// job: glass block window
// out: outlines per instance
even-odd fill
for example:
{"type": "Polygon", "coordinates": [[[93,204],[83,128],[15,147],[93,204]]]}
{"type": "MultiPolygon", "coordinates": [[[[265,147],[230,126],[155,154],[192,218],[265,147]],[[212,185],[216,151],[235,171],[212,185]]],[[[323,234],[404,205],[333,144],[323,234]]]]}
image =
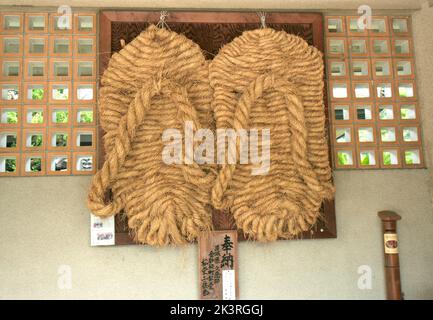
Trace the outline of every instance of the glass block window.
{"type": "Polygon", "coordinates": [[[97,150],[96,109],[96,13],[75,11],[68,19],[55,12],[50,13],[34,12],[0,12],[0,176],[90,175],[96,171],[97,150]]]}
{"type": "Polygon", "coordinates": [[[325,55],[326,59],[331,140],[333,162],[336,169],[407,168],[417,168],[424,167],[417,93],[410,16],[373,16],[370,27],[359,22],[359,16],[325,16],[326,51],[325,55]]]}

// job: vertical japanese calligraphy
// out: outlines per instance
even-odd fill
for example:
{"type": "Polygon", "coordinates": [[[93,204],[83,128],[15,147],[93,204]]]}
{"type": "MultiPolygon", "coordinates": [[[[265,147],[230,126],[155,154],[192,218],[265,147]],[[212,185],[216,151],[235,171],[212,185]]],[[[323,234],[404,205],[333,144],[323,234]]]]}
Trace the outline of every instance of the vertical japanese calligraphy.
{"type": "Polygon", "coordinates": [[[199,240],[199,268],[200,290],[200,295],[201,299],[223,299],[223,293],[222,274],[224,270],[232,270],[234,273],[236,297],[237,297],[238,288],[237,283],[237,232],[233,230],[226,231],[215,231],[202,234],[199,240]]]}

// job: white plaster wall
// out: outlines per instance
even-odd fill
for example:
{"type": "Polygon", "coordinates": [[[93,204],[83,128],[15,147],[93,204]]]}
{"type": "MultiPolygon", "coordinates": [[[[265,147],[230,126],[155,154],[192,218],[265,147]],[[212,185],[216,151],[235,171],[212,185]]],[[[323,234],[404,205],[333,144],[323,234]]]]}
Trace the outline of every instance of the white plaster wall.
{"type": "MultiPolygon", "coordinates": [[[[383,299],[385,295],[381,229],[377,211],[385,209],[395,210],[404,217],[399,226],[402,286],[406,299],[433,299],[433,234],[432,179],[431,170],[339,171],[334,174],[337,190],[336,203],[338,238],[326,240],[284,241],[271,244],[240,243],[240,298],[277,299],[383,299]],[[357,268],[362,265],[370,266],[373,274],[371,290],[359,290],[357,268]]],[[[90,177],[43,177],[39,178],[0,178],[0,298],[85,298],[117,298],[194,299],[198,297],[197,250],[195,245],[179,248],[156,249],[148,247],[132,246],[93,248],[89,247],[89,213],[85,206],[85,199],[90,177]],[[71,266],[73,288],[64,290],[58,288],[58,268],[63,265],[71,266]]],[[[423,130],[427,161],[431,166],[433,155],[433,86],[433,8],[426,8],[414,14],[414,31],[419,90],[423,119],[423,130]]]]}

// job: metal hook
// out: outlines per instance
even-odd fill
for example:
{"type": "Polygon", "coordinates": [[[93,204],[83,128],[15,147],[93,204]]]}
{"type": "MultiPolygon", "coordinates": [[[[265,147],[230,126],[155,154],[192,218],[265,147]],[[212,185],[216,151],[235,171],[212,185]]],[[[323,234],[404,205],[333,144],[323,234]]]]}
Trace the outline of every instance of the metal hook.
{"type": "Polygon", "coordinates": [[[261,28],[263,29],[267,28],[266,23],[266,13],[267,12],[261,11],[256,14],[259,16],[261,24],[261,28]]]}
{"type": "Polygon", "coordinates": [[[160,11],[160,17],[159,21],[156,26],[159,28],[165,28],[169,30],[171,30],[170,29],[166,22],[166,18],[168,17],[168,12],[166,11],[160,11]]]}

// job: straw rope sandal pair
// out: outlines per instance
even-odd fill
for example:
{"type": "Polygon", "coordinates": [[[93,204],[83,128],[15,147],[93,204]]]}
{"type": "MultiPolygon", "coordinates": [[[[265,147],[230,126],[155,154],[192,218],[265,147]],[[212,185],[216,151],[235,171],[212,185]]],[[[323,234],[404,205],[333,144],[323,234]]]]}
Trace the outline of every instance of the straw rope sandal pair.
{"type": "MultiPolygon", "coordinates": [[[[298,37],[270,29],[262,29],[246,32],[222,48],[211,63],[206,61],[198,45],[185,37],[168,30],[151,26],[118,53],[114,54],[103,76],[99,99],[100,123],[105,131],[104,142],[106,158],[103,166],[94,177],[88,195],[88,207],[97,216],[109,216],[124,211],[137,242],[152,245],[180,244],[194,241],[201,232],[212,229],[212,209],[229,209],[239,227],[247,237],[262,241],[272,241],[278,238],[292,238],[309,229],[317,220],[323,200],[332,198],[334,189],[331,182],[323,102],[323,65],[321,53],[298,37]],[[270,169],[266,175],[252,175],[253,164],[227,164],[217,168],[211,165],[185,164],[165,164],[162,159],[163,145],[162,136],[165,129],[173,128],[183,132],[185,121],[191,121],[195,130],[220,128],[235,129],[270,129],[270,169]]],[[[228,153],[239,154],[239,141],[228,153]]]]}

